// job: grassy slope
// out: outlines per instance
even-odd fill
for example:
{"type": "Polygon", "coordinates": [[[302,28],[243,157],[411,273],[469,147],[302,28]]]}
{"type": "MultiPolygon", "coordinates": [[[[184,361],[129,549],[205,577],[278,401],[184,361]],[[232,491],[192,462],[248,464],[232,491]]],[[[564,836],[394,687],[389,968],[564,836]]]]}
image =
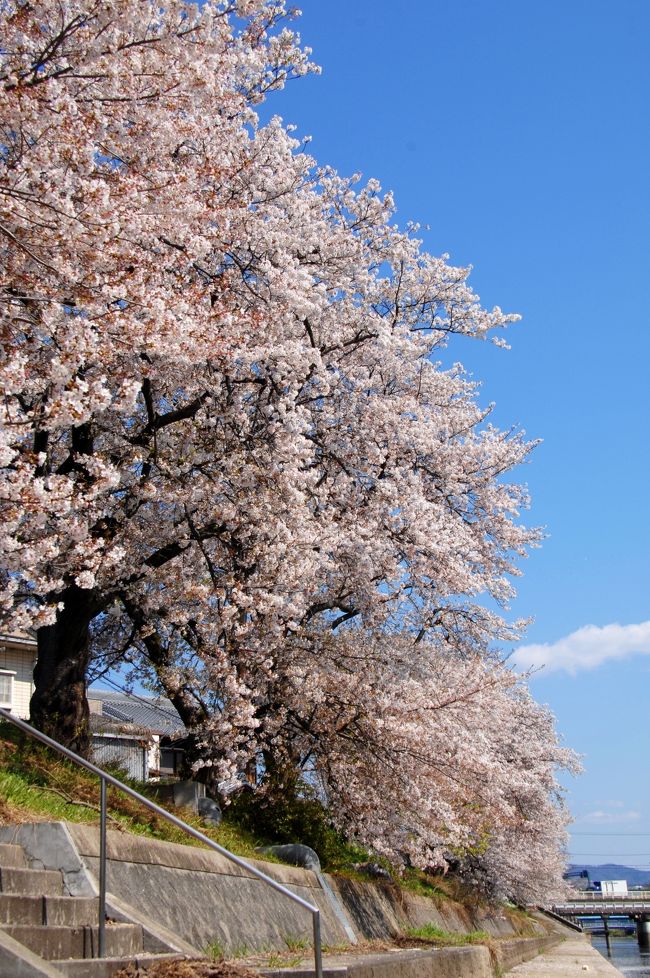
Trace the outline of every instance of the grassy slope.
{"type": "MultiPolygon", "coordinates": [[[[15,823],[39,820],[64,820],[76,822],[95,823],[99,817],[99,783],[97,778],[46,748],[30,741],[18,730],[5,723],[0,723],[0,823],[15,823]]],[[[187,835],[118,790],[108,787],[109,828],[127,831],[168,841],[196,845],[201,845],[187,835]]],[[[226,820],[218,827],[210,827],[186,808],[180,813],[185,821],[237,855],[256,858],[255,846],[265,843],[226,820]]],[[[148,785],[131,781],[118,770],[111,772],[135,789],[165,808],[148,785]]],[[[170,811],[178,815],[179,811],[170,807],[170,811]]]]}
{"type": "MultiPolygon", "coordinates": [[[[32,741],[10,724],[0,722],[0,823],[13,823],[38,820],[64,820],[89,823],[97,822],[99,815],[99,783],[97,778],[45,747],[32,741]]],[[[160,801],[151,785],[129,780],[122,771],[115,769],[111,773],[162,807],[183,818],[186,822],[235,854],[250,858],[261,858],[254,848],[287,840],[274,837],[269,831],[256,831],[249,812],[245,820],[246,828],[233,819],[226,808],[224,820],[219,827],[209,827],[189,809],[179,810],[160,801]]],[[[120,791],[108,787],[109,828],[127,831],[163,840],[197,846],[201,844],[120,791]]],[[[326,853],[319,852],[324,869],[354,875],[353,863],[370,858],[360,847],[349,845],[330,828],[327,833],[326,853]]],[[[264,855],[266,861],[274,861],[272,857],[264,855]]]]}

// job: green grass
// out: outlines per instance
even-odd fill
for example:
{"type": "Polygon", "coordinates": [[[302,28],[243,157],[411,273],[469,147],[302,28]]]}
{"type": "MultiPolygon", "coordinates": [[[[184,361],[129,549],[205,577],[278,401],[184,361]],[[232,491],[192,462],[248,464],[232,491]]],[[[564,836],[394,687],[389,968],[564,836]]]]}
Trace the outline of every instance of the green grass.
{"type": "Polygon", "coordinates": [[[224,945],[220,940],[216,939],[205,946],[204,951],[205,954],[210,960],[217,961],[224,959],[224,945]]]}
{"type": "MultiPolygon", "coordinates": [[[[48,749],[31,741],[10,724],[0,723],[0,822],[21,822],[37,820],[62,820],[87,823],[97,822],[99,818],[99,783],[97,778],[48,749]]],[[[107,795],[108,801],[109,827],[167,841],[197,846],[202,844],[117,789],[109,787],[107,795]]],[[[169,811],[182,817],[187,823],[235,854],[250,858],[260,858],[254,849],[268,840],[258,839],[254,833],[226,819],[217,827],[208,826],[189,809],[178,810],[169,806],[169,811]]],[[[125,783],[164,808],[168,807],[159,800],[149,785],[131,780],[119,771],[111,771],[125,783]]]]}
{"type": "MultiPolygon", "coordinates": [[[[31,812],[57,820],[70,818],[70,803],[50,791],[45,787],[31,784],[20,774],[0,770],[0,796],[8,806],[14,807],[26,813],[31,812]]],[[[88,809],[75,812],[74,821],[91,822],[98,818],[95,811],[88,809]]]]}
{"type": "Polygon", "coordinates": [[[442,873],[435,875],[415,869],[408,869],[399,880],[400,887],[405,890],[431,899],[439,909],[443,909],[445,905],[461,906],[469,910],[476,911],[488,907],[488,902],[477,892],[457,877],[451,874],[443,875],[442,873]]]}
{"type": "Polygon", "coordinates": [[[487,932],[480,930],[462,934],[453,933],[445,930],[432,923],[428,923],[416,928],[410,928],[405,931],[406,936],[416,938],[442,946],[462,946],[489,942],[490,936],[487,932]]]}
{"type": "Polygon", "coordinates": [[[311,948],[311,942],[306,938],[296,938],[286,935],[283,938],[288,950],[295,952],[300,951],[305,951],[311,948]]]}
{"type": "Polygon", "coordinates": [[[321,943],[321,950],[323,954],[331,954],[342,953],[349,950],[353,946],[346,942],[340,942],[342,943],[333,944],[321,943]]]}
{"type": "Polygon", "coordinates": [[[269,955],[265,966],[272,969],[281,969],[292,968],[299,964],[302,960],[302,956],[297,956],[289,958],[283,956],[277,953],[273,953],[269,955]]]}
{"type": "Polygon", "coordinates": [[[252,952],[251,948],[245,943],[241,943],[232,948],[229,953],[229,959],[234,959],[236,960],[249,957],[252,952]]]}

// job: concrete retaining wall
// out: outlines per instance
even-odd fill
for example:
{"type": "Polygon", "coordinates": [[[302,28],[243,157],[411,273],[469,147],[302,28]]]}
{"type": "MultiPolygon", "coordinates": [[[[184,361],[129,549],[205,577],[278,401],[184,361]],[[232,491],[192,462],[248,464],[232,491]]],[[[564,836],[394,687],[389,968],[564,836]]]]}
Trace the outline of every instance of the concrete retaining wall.
{"type": "MultiPolygon", "coordinates": [[[[108,889],[122,899],[131,903],[199,949],[216,940],[229,951],[242,947],[257,948],[267,945],[272,948],[286,947],[285,937],[312,939],[312,919],[309,913],[218,853],[212,851],[124,834],[108,832],[108,889]]],[[[293,867],[250,860],[254,865],[304,899],[316,905],[321,912],[322,941],[328,945],[348,942],[344,930],[314,873],[293,867]]],[[[69,825],[70,833],[82,858],[96,877],[99,871],[99,843],[97,830],[81,825],[69,825]]]]}
{"type": "MultiPolygon", "coordinates": [[[[108,889],[116,905],[133,906],[140,921],[150,920],[152,934],[177,936],[200,951],[216,940],[230,953],[238,948],[285,948],[286,938],[311,940],[311,915],[214,851],[108,831],[108,889]]],[[[444,904],[439,908],[431,900],[386,884],[364,883],[331,876],[326,879],[358,939],[386,938],[429,921],[452,933],[483,929],[494,937],[517,938],[517,928],[506,915],[487,915],[444,904]]],[[[97,828],[75,823],[36,823],[0,829],[0,841],[14,841],[24,845],[33,865],[63,869],[68,892],[86,896],[96,890],[99,862],[99,834],[97,828]]],[[[265,873],[320,908],[323,944],[348,944],[349,938],[327,892],[320,885],[316,874],[304,869],[252,860],[265,873]]],[[[549,933],[538,923],[540,938],[549,933]]]]}
{"type": "MultiPolygon", "coordinates": [[[[381,953],[356,955],[347,953],[326,957],[324,961],[324,978],[491,978],[533,958],[558,944],[565,937],[560,932],[548,936],[529,939],[521,938],[500,942],[491,948],[481,945],[463,947],[395,950],[381,953]]],[[[305,959],[296,967],[280,970],[264,969],[262,973],[266,978],[313,978],[313,969],[310,962],[305,959]]]]}
{"type": "MultiPolygon", "coordinates": [[[[519,932],[505,913],[485,913],[478,910],[471,911],[450,902],[437,906],[433,900],[385,883],[366,883],[328,875],[330,884],[337,895],[357,933],[364,939],[384,939],[403,932],[407,928],[430,923],[453,933],[465,933],[476,930],[483,930],[493,937],[515,937],[519,932]]],[[[541,924],[534,927],[543,932],[541,924]]]]}
{"type": "MultiPolygon", "coordinates": [[[[484,945],[458,948],[444,948],[433,950],[412,950],[360,956],[355,958],[326,957],[324,961],[324,978],[495,978],[488,949],[484,945]]],[[[291,969],[275,970],[266,969],[261,973],[267,978],[313,978],[313,968],[300,967],[291,969]]]]}
{"type": "Polygon", "coordinates": [[[493,961],[498,967],[498,972],[503,973],[508,972],[513,968],[536,957],[545,951],[549,950],[560,942],[562,938],[557,932],[546,936],[541,936],[533,938],[521,938],[509,941],[502,941],[492,946],[493,961]]]}

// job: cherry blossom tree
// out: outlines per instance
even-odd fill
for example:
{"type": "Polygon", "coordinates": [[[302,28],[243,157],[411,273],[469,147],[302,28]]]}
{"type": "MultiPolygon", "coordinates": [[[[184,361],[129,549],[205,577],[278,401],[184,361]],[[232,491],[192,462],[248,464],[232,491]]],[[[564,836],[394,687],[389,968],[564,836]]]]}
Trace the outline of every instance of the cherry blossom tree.
{"type": "Polygon", "coordinates": [[[205,775],[215,771],[215,782],[233,770],[257,772],[262,805],[286,805],[286,797],[317,792],[338,829],[398,866],[408,865],[439,872],[449,869],[490,898],[505,896],[523,903],[540,902],[561,890],[569,816],[557,772],[578,773],[576,754],[559,743],[551,713],[534,702],[524,681],[495,656],[450,648],[447,643],[426,639],[416,644],[408,633],[370,635],[361,628],[302,633],[292,648],[289,641],[275,658],[273,671],[254,671],[252,659],[241,664],[238,676],[250,691],[244,702],[234,675],[211,655],[201,670],[184,642],[167,649],[161,625],[138,642],[123,621],[112,616],[103,632],[114,630],[118,653],[128,646],[140,681],[149,668],[153,680],[167,674],[150,668],[166,653],[175,666],[176,684],[168,689],[189,725],[196,731],[197,757],[205,775]]]}
{"type": "Polygon", "coordinates": [[[108,655],[129,656],[167,692],[195,736],[201,764],[221,779],[256,763],[257,758],[315,767],[339,824],[388,854],[434,863],[459,846],[506,866],[510,833],[532,822],[533,797],[556,812],[551,844],[558,850],[564,816],[550,771],[567,762],[545,717],[492,656],[493,643],[514,640],[521,627],[486,607],[507,607],[518,560],[539,536],[519,518],[527,493],[507,476],[532,450],[521,432],[494,429],[461,365],[445,365],[447,343],[496,335],[517,316],[483,308],[468,284],[468,271],[422,251],[415,227],[400,231],[380,186],[318,166],[278,117],[262,126],[254,107],[289,80],[315,69],[297,35],[287,28],[284,3],[219,0],[196,7],[183,2],[39,0],[4,4],[0,16],[2,253],[4,258],[1,434],[4,627],[35,627],[39,650],[32,721],[82,753],[88,746],[86,682],[92,634],[106,636],[108,655]],[[513,744],[527,725],[536,723],[538,752],[520,763],[513,744]],[[384,771],[395,808],[368,786],[384,771]]]}
{"type": "Polygon", "coordinates": [[[160,473],[182,494],[183,446],[208,398],[213,375],[249,320],[251,274],[243,266],[250,241],[240,219],[266,195],[266,173],[282,146],[290,154],[290,142],[277,123],[258,135],[253,105],[288,79],[309,70],[308,58],[285,27],[283,5],[260,2],[156,5],[135,0],[117,3],[6,3],[1,10],[2,146],[2,248],[6,273],[3,291],[3,426],[5,611],[18,612],[13,622],[38,628],[39,656],[32,713],[34,721],[83,751],[88,742],[84,691],[88,624],[112,599],[115,588],[152,575],[185,548],[188,531],[200,540],[216,533],[214,519],[196,527],[190,505],[180,525],[169,495],[155,484],[160,473]]]}

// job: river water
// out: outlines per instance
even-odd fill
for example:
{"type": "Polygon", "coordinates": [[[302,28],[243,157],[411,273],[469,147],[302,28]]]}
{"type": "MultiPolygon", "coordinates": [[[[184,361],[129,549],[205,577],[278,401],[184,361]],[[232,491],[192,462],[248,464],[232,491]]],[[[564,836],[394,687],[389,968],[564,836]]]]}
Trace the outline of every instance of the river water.
{"type": "Polygon", "coordinates": [[[640,953],[636,936],[610,936],[611,955],[608,952],[604,936],[592,935],[592,946],[611,962],[622,974],[631,978],[650,978],[650,953],[640,953]]]}

